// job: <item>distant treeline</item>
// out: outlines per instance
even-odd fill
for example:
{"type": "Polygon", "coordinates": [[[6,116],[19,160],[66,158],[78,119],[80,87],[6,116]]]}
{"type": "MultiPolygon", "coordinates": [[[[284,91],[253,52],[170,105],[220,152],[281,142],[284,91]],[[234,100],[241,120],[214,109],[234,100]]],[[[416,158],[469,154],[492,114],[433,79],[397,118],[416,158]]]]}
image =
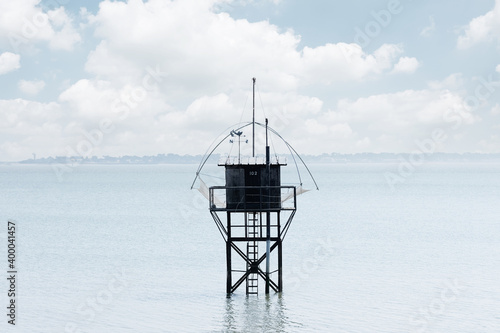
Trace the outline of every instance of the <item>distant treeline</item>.
{"type": "MultiPolygon", "coordinates": [[[[128,155],[116,157],[111,156],[91,157],[71,156],[73,157],[62,156],[50,157],[24,160],[19,162],[25,164],[46,164],[59,163],[63,164],[72,163],[97,164],[199,164],[203,157],[199,155],[159,154],[154,156],[132,156],[128,155]]],[[[330,153],[332,154],[310,155],[300,155],[306,163],[337,163],[360,162],[399,162],[410,158],[412,154],[404,153],[399,154],[393,153],[362,153],[350,154],[330,153]]],[[[453,153],[434,153],[425,155],[425,161],[444,162],[500,162],[500,154],[465,153],[461,154],[453,153]]],[[[215,154],[210,157],[210,163],[216,162],[220,159],[221,155],[215,154]]],[[[290,162],[290,155],[288,159],[290,162]]]]}
{"type": "MultiPolygon", "coordinates": [[[[167,154],[160,154],[153,156],[139,156],[127,155],[115,157],[116,156],[104,156],[100,157],[94,156],[90,157],[72,156],[61,156],[31,159],[21,161],[18,163],[33,164],[47,164],[58,163],[63,164],[72,163],[95,164],[196,164],[200,162],[203,157],[202,155],[189,155],[167,154]]],[[[209,160],[218,160],[219,156],[214,154],[209,160]]]]}

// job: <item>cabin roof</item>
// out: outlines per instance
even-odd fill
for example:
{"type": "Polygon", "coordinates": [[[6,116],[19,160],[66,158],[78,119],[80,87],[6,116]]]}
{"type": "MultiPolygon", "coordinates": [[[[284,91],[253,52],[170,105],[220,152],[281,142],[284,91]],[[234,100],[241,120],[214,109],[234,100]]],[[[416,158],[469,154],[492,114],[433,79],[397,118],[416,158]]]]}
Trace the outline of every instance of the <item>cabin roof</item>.
{"type": "MultiPolygon", "coordinates": [[[[255,156],[257,157],[245,156],[238,157],[236,156],[231,156],[227,157],[221,157],[218,163],[219,166],[243,165],[266,165],[266,160],[265,156],[255,156]]],[[[287,162],[286,157],[281,156],[270,156],[270,164],[273,165],[286,166],[287,162]]]]}

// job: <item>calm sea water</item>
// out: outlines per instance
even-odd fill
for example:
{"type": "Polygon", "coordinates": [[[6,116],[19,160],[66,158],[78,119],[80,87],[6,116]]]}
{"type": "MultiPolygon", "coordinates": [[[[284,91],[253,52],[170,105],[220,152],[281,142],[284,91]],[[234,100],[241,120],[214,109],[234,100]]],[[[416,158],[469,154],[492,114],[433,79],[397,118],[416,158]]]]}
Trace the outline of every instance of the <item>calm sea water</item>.
{"type": "Polygon", "coordinates": [[[225,293],[225,249],[223,241],[209,214],[206,201],[198,192],[189,190],[196,169],[195,165],[79,166],[59,183],[51,167],[42,165],[0,165],[0,236],[2,245],[0,252],[2,276],[7,276],[6,230],[8,218],[15,220],[18,227],[18,276],[17,321],[15,329],[7,325],[7,281],[0,282],[1,331],[30,332],[402,332],[500,332],[500,164],[424,164],[393,190],[387,185],[384,173],[397,170],[397,164],[322,164],[310,166],[321,188],[298,197],[298,212],[284,243],[284,290],[282,294],[246,296],[242,287],[229,299],[225,293]]]}

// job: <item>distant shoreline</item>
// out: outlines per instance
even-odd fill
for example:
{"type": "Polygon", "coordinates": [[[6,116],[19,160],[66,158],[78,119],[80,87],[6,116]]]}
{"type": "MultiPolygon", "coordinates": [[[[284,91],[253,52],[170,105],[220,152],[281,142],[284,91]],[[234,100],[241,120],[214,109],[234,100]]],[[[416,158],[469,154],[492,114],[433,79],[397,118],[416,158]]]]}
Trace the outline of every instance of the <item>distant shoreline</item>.
{"type": "MultiPolygon", "coordinates": [[[[20,161],[1,161],[0,164],[84,164],[88,165],[97,164],[111,165],[124,164],[128,165],[133,164],[199,164],[203,157],[202,155],[159,154],[155,156],[122,156],[114,157],[110,156],[96,157],[96,156],[84,158],[77,156],[72,157],[60,156],[35,159],[31,159],[20,161]]],[[[311,155],[300,155],[306,163],[319,163],[323,164],[338,163],[371,163],[375,162],[388,163],[398,163],[411,158],[413,154],[407,153],[367,153],[347,154],[331,153],[333,154],[311,155]]],[[[455,153],[434,153],[432,154],[422,154],[425,158],[425,162],[500,162],[500,154],[465,153],[461,154],[455,153]]],[[[209,160],[216,163],[219,159],[220,155],[212,155],[209,160]]],[[[289,162],[293,159],[287,156],[289,162]]]]}

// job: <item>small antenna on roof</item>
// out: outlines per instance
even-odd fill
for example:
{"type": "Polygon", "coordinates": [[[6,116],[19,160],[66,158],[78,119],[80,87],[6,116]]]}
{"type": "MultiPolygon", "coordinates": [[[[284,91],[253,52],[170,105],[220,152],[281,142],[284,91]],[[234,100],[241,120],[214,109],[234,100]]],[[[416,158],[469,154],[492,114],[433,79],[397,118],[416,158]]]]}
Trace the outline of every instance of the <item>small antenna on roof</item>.
{"type": "MultiPolygon", "coordinates": [[[[244,132],[240,131],[232,130],[230,133],[231,137],[233,137],[237,136],[238,138],[238,164],[242,163],[241,162],[241,137],[243,133],[244,132]]],[[[230,143],[234,143],[234,142],[231,138],[230,143]]],[[[245,143],[248,143],[248,140],[246,140],[245,143]]],[[[245,135],[242,136],[245,137],[245,135]]]]}

